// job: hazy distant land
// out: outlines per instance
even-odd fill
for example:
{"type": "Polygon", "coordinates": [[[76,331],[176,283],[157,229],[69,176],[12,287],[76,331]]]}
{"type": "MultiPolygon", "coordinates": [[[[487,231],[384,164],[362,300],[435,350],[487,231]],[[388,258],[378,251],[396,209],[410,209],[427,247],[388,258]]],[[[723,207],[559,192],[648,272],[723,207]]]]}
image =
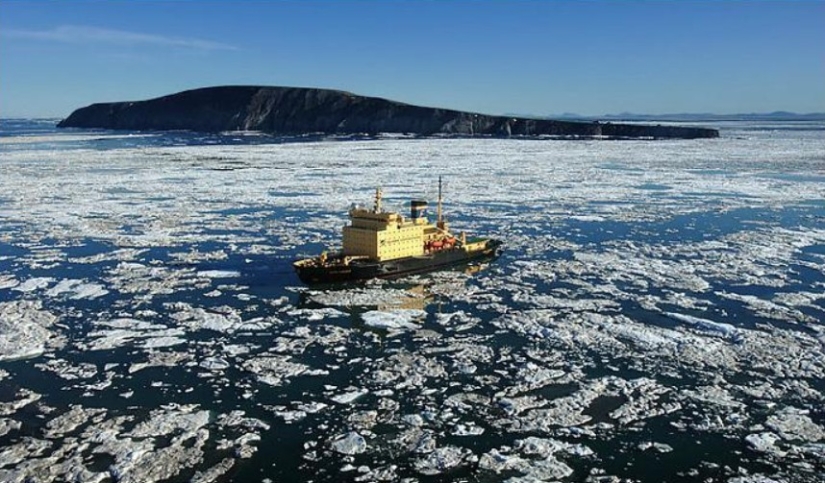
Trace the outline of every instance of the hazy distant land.
{"type": "Polygon", "coordinates": [[[825,120],[825,113],[820,112],[808,113],[798,113],[786,111],[776,111],[765,113],[749,113],[727,114],[703,113],[644,114],[627,112],[615,114],[607,114],[600,116],[589,116],[572,113],[545,116],[549,118],[575,120],[598,120],[645,121],[668,121],[691,122],[716,121],[820,121],[825,120]]]}

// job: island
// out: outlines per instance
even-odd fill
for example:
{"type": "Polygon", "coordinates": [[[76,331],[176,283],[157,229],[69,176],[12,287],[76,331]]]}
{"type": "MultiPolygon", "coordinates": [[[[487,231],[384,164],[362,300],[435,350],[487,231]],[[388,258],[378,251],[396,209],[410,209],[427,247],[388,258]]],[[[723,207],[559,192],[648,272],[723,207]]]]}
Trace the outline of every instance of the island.
{"type": "Polygon", "coordinates": [[[710,128],[666,125],[653,125],[592,121],[574,121],[492,115],[412,105],[380,98],[363,96],[331,89],[266,86],[219,86],[189,90],[149,100],[122,102],[96,103],[76,110],[59,123],[57,127],[94,128],[147,131],[186,130],[203,132],[256,131],[276,135],[328,134],[334,135],[395,133],[418,136],[603,138],[612,139],[690,139],[719,137],[718,131],[710,128]]]}

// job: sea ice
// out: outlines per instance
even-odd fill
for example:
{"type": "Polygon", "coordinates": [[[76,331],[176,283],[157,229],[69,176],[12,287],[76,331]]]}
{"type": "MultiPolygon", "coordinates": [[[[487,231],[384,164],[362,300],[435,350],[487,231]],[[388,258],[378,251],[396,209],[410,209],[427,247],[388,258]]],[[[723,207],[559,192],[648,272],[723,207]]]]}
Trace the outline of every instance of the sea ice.
{"type": "Polygon", "coordinates": [[[198,330],[211,330],[217,332],[234,332],[243,322],[240,315],[236,310],[226,309],[225,313],[212,312],[198,307],[194,307],[189,304],[181,302],[167,304],[167,307],[177,311],[170,316],[179,324],[193,331],[198,330]]]}
{"type": "Polygon", "coordinates": [[[821,222],[822,130],[811,131],[802,143],[784,128],[763,132],[747,128],[721,139],[607,143],[484,139],[416,139],[226,146],[146,146],[102,150],[41,148],[3,151],[2,243],[14,247],[15,256],[0,256],[0,358],[47,354],[42,360],[16,362],[0,378],[4,387],[20,387],[0,404],[0,434],[5,431],[0,480],[119,481],[177,480],[224,481],[239,459],[271,445],[286,423],[306,452],[296,479],[335,480],[324,457],[336,451],[354,481],[401,480],[444,473],[464,465],[468,479],[620,481],[646,478],[628,460],[639,453],[677,447],[664,427],[678,429],[677,439],[739,438],[750,451],[702,455],[708,461],[680,475],[663,465],[664,479],[719,478],[752,483],[770,480],[754,472],[771,467],[776,481],[815,481],[824,462],[821,383],[825,376],[823,309],[825,231],[821,222]],[[453,270],[337,290],[299,288],[288,263],[302,252],[336,244],[354,192],[369,195],[389,171],[410,183],[394,183],[388,205],[415,197],[434,198],[426,186],[435,166],[450,180],[448,207],[457,228],[506,239],[501,259],[471,274],[453,270]],[[194,396],[189,376],[215,395],[207,406],[158,406],[194,396]],[[24,388],[33,367],[37,382],[58,392],[44,395],[24,388]],[[478,461],[468,448],[482,448],[490,436],[510,446],[480,449],[478,461]],[[265,410],[272,421],[247,421],[252,406],[265,410]],[[248,276],[255,289],[228,283],[248,276]],[[598,468],[608,458],[618,477],[598,468]],[[103,413],[89,404],[112,400],[103,413]],[[350,439],[343,453],[331,445],[350,439]]]}
{"type": "Polygon", "coordinates": [[[104,415],[107,410],[98,408],[85,408],[79,405],[71,406],[70,410],[50,420],[46,425],[46,429],[45,436],[51,439],[60,437],[68,433],[74,432],[77,428],[86,423],[89,419],[104,415]]]}
{"type": "Polygon", "coordinates": [[[24,388],[21,389],[16,392],[16,399],[9,401],[0,402],[0,416],[8,416],[16,413],[20,409],[27,406],[32,403],[39,400],[43,395],[24,388]]]}
{"type": "Polygon", "coordinates": [[[33,292],[37,290],[43,289],[49,286],[53,281],[54,283],[54,278],[48,277],[34,277],[26,280],[18,285],[17,285],[12,289],[21,292],[33,292]]]}
{"type": "Polygon", "coordinates": [[[6,274],[0,274],[0,290],[6,289],[13,288],[19,285],[19,282],[14,276],[6,274]]]}
{"type": "Polygon", "coordinates": [[[465,448],[454,446],[443,446],[419,458],[413,462],[413,467],[420,473],[428,476],[441,474],[462,465],[470,459],[473,455],[471,451],[465,448]]]}
{"type": "Polygon", "coordinates": [[[183,344],[187,342],[187,340],[180,337],[168,336],[161,336],[157,337],[148,337],[144,340],[140,346],[146,349],[153,349],[178,345],[183,344]]]}
{"type": "Polygon", "coordinates": [[[124,318],[109,320],[100,320],[93,324],[100,329],[89,332],[86,340],[77,345],[91,351],[109,350],[127,345],[137,345],[147,349],[172,346],[187,342],[181,337],[186,333],[180,328],[170,328],[161,324],[155,324],[137,319],[124,318]]]}
{"type": "Polygon", "coordinates": [[[283,384],[291,378],[304,374],[308,374],[310,370],[309,366],[292,361],[289,356],[259,356],[248,359],[243,363],[243,367],[247,370],[255,374],[258,380],[266,384],[274,386],[279,386],[283,384]]]}
{"type": "Polygon", "coordinates": [[[369,393],[369,391],[365,389],[358,389],[360,390],[349,391],[351,392],[342,393],[332,397],[331,400],[337,403],[342,404],[350,404],[369,393]]]}
{"type": "Polygon", "coordinates": [[[331,446],[334,451],[346,455],[353,455],[362,453],[367,450],[367,443],[363,436],[362,436],[356,432],[350,432],[346,434],[341,435],[331,442],[331,446]]]}
{"type": "Polygon", "coordinates": [[[422,310],[412,309],[396,309],[387,311],[371,311],[360,314],[366,326],[378,329],[393,330],[414,330],[421,327],[415,321],[420,319],[426,316],[426,312],[422,310]]]}
{"type": "Polygon", "coordinates": [[[200,366],[207,370],[216,371],[221,371],[225,370],[230,367],[230,363],[226,359],[219,357],[214,356],[210,356],[205,358],[200,364],[200,366]]]}
{"type": "Polygon", "coordinates": [[[755,451],[780,455],[785,454],[774,445],[782,439],[770,432],[763,432],[765,433],[750,434],[745,437],[745,440],[751,448],[755,451]]]}
{"type": "Polygon", "coordinates": [[[91,378],[98,374],[98,369],[96,365],[92,363],[78,363],[74,364],[64,359],[51,359],[46,362],[35,364],[36,367],[42,370],[51,372],[55,374],[59,377],[65,380],[79,380],[91,378]]]}
{"type": "Polygon", "coordinates": [[[233,458],[225,458],[214,466],[204,471],[199,471],[191,478],[190,483],[212,483],[219,480],[224,475],[229,472],[236,462],[233,458]]]}
{"type": "Polygon", "coordinates": [[[387,287],[367,287],[362,288],[343,290],[309,291],[309,299],[324,306],[342,307],[365,306],[380,306],[384,307],[403,306],[415,301],[422,301],[424,293],[417,293],[410,290],[395,289],[387,287]]]}
{"type": "Polygon", "coordinates": [[[326,308],[316,309],[295,309],[287,311],[287,315],[304,317],[309,321],[320,321],[328,318],[345,317],[346,313],[327,306],[326,308]]]}
{"type": "Polygon", "coordinates": [[[0,302],[0,361],[29,358],[39,356],[49,348],[58,348],[64,343],[64,338],[52,330],[52,326],[57,322],[58,317],[42,307],[42,303],[38,300],[17,300],[8,302],[0,302]]]}
{"type": "Polygon", "coordinates": [[[645,451],[652,450],[656,451],[660,453],[668,453],[673,451],[673,448],[669,445],[661,443],[655,442],[643,442],[637,446],[640,450],[645,451]]]}
{"type": "Polygon", "coordinates": [[[186,406],[170,405],[169,407],[154,411],[151,418],[138,424],[133,430],[126,435],[135,438],[141,438],[162,436],[179,432],[187,432],[191,433],[196,431],[207,424],[210,418],[209,411],[203,410],[197,410],[196,406],[186,406]]]}
{"type": "Polygon", "coordinates": [[[779,480],[760,474],[752,474],[754,475],[740,476],[733,477],[727,480],[727,483],[782,483],[786,480],[779,480]]]}
{"type": "Polygon", "coordinates": [[[9,432],[18,431],[22,426],[21,422],[6,418],[0,418],[0,437],[6,436],[9,432]]]}
{"type": "Polygon", "coordinates": [[[717,333],[723,336],[735,339],[739,330],[729,324],[720,323],[696,317],[683,314],[671,313],[664,313],[669,317],[691,325],[697,327],[698,329],[717,333]]]}
{"type": "Polygon", "coordinates": [[[106,295],[109,291],[104,289],[102,285],[93,283],[87,283],[82,280],[70,279],[63,279],[54,286],[46,291],[45,295],[51,297],[57,297],[63,294],[67,294],[70,299],[94,299],[106,295]]]}
{"type": "Polygon", "coordinates": [[[765,424],[769,428],[778,433],[779,436],[787,440],[797,440],[815,442],[825,440],[825,430],[819,425],[813,422],[809,415],[809,411],[791,407],[785,407],[769,416],[765,424]]]}
{"type": "Polygon", "coordinates": [[[228,270],[206,270],[197,272],[196,275],[200,277],[215,278],[236,278],[241,276],[240,272],[236,271],[228,270]]]}

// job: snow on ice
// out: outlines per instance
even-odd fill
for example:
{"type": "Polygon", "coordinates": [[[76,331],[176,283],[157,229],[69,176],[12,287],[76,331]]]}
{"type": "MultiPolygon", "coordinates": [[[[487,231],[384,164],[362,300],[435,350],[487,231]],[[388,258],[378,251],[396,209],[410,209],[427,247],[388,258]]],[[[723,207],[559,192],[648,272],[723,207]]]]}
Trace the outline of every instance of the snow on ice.
{"type": "Polygon", "coordinates": [[[822,131],[763,131],[747,126],[716,140],[606,142],[448,139],[411,139],[246,145],[146,146],[105,149],[14,148],[3,152],[0,247],[14,250],[0,255],[0,364],[0,380],[11,389],[0,405],[0,480],[156,481],[177,479],[216,483],[261,461],[274,471],[320,481],[387,481],[474,474],[524,481],[617,481],[643,478],[624,462],[683,453],[682,437],[709,443],[724,439],[734,464],[715,454],[684,456],[691,466],[684,474],[730,482],[817,481],[825,462],[822,382],[825,378],[825,229],[822,212],[822,131]],[[506,247],[499,261],[466,272],[455,270],[339,289],[300,288],[289,264],[295,257],[337,245],[348,204],[368,202],[375,186],[384,185],[387,205],[403,211],[409,197],[434,198],[435,172],[447,180],[445,211],[455,228],[505,239],[506,247]],[[62,403],[49,396],[27,381],[47,379],[62,403]],[[296,461],[278,455],[277,444],[287,444],[296,461]],[[297,436],[279,439],[289,423],[297,436]]]}

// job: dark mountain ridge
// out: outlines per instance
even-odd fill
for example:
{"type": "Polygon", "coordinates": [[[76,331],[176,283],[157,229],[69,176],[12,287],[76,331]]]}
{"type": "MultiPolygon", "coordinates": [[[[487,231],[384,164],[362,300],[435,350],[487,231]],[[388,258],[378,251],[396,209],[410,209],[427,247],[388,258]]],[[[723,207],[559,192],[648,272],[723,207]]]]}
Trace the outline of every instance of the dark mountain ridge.
{"type": "Polygon", "coordinates": [[[100,103],[77,109],[57,127],[100,128],[122,130],[184,130],[215,132],[239,130],[263,132],[278,135],[291,135],[312,133],[349,134],[403,133],[421,136],[446,135],[469,136],[531,136],[634,138],[718,138],[718,130],[696,127],[664,126],[507,117],[411,105],[379,98],[361,96],[338,90],[290,87],[240,86],[221,86],[196,89],[144,101],[100,103]]]}

